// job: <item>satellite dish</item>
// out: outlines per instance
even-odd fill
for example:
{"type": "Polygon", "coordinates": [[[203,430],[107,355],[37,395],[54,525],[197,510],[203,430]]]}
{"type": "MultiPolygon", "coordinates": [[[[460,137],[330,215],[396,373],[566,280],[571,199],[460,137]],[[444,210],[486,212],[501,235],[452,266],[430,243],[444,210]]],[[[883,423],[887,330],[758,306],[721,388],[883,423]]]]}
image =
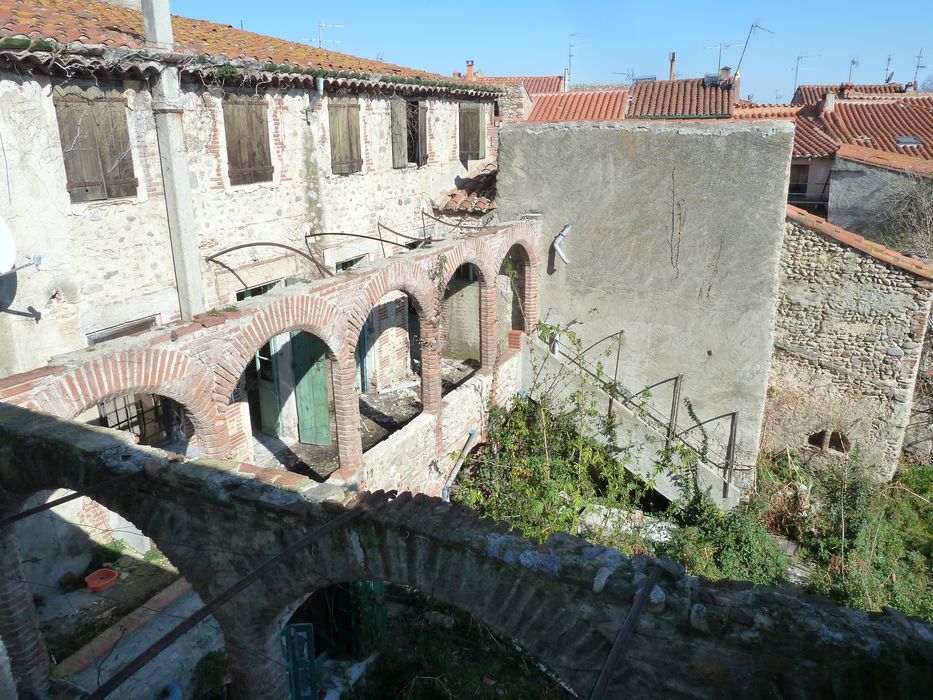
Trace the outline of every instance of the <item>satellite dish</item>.
{"type": "Polygon", "coordinates": [[[888,74],[888,75],[885,81],[885,84],[888,84],[892,82],[894,76],[894,72],[893,71],[888,74]]]}
{"type": "Polygon", "coordinates": [[[15,266],[16,258],[16,250],[12,232],[4,219],[0,218],[0,273],[4,273],[9,271],[15,266]]]}

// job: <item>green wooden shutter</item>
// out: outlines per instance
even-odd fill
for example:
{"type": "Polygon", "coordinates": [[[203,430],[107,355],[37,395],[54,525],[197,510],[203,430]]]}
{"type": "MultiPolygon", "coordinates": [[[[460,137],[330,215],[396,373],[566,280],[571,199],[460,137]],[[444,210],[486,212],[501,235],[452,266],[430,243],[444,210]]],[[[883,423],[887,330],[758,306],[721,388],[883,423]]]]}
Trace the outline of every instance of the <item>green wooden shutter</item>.
{"type": "Polygon", "coordinates": [[[269,141],[267,114],[267,105],[263,97],[231,95],[223,99],[223,109],[228,161],[228,169],[231,185],[239,185],[271,181],[273,174],[269,141]]]}
{"type": "Polygon", "coordinates": [[[359,106],[357,100],[332,99],[328,106],[331,143],[332,172],[336,174],[347,174],[362,171],[362,162],[360,144],[360,129],[359,106]]]}
{"type": "Polygon", "coordinates": [[[421,166],[426,164],[428,159],[427,136],[427,103],[421,100],[418,104],[418,141],[417,164],[421,166]]]}
{"type": "Polygon", "coordinates": [[[393,165],[394,168],[405,168],[408,162],[407,127],[406,121],[407,113],[407,105],[405,101],[401,99],[393,99],[390,101],[391,109],[391,134],[393,165]]]}

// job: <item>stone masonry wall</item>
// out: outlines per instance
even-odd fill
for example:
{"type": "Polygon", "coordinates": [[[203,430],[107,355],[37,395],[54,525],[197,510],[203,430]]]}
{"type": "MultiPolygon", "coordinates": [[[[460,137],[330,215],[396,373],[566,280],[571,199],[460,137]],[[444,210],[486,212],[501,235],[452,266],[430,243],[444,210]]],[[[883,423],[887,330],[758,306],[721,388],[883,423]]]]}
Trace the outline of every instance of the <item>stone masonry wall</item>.
{"type": "Polygon", "coordinates": [[[910,412],[912,396],[933,290],[929,282],[903,269],[892,266],[795,221],[788,221],[782,255],[777,325],[762,446],[767,451],[808,448],[808,438],[823,431],[838,432],[860,450],[864,462],[873,468],[879,478],[889,479],[893,474],[910,412]]]}

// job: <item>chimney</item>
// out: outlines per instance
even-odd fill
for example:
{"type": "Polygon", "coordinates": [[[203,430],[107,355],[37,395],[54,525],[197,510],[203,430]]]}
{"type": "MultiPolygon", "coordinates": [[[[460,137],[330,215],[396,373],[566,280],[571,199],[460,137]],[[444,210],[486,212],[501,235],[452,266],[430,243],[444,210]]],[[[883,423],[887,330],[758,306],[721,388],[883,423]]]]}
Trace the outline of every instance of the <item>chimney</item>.
{"type": "Polygon", "coordinates": [[[836,99],[837,97],[835,91],[829,91],[825,96],[822,111],[823,114],[825,114],[833,111],[836,105],[836,99]]]}
{"type": "Polygon", "coordinates": [[[676,52],[669,52],[669,61],[670,65],[669,74],[669,80],[675,80],[675,74],[676,52]]]}
{"type": "Polygon", "coordinates": [[[466,71],[465,76],[466,80],[472,80],[474,77],[474,60],[466,60],[466,71]]]}
{"type": "Polygon", "coordinates": [[[168,0],[143,0],[142,5],[145,41],[147,45],[167,50],[174,50],[174,44],[171,18],[168,0]]]}
{"type": "Polygon", "coordinates": [[[731,78],[731,68],[728,66],[724,66],[720,68],[719,77],[719,84],[722,85],[729,83],[731,78]]]}
{"type": "Polygon", "coordinates": [[[563,83],[562,92],[569,92],[570,78],[570,73],[569,68],[565,68],[563,74],[563,83]]]}

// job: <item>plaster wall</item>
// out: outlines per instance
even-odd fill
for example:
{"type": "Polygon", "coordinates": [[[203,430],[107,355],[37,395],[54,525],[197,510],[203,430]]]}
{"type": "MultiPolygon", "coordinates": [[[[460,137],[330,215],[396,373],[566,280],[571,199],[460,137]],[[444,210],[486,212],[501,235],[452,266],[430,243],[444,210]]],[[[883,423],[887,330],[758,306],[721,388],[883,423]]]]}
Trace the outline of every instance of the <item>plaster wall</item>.
{"type": "Polygon", "coordinates": [[[886,207],[885,200],[906,177],[894,171],[840,158],[836,158],[832,166],[827,218],[830,222],[847,230],[877,241],[882,241],[888,221],[884,213],[886,207]]]}
{"type": "Polygon", "coordinates": [[[830,181],[830,173],[832,165],[832,159],[800,159],[794,158],[792,164],[804,164],[809,166],[808,173],[807,193],[806,195],[807,203],[826,203],[829,197],[830,181]]]}
{"type": "Polygon", "coordinates": [[[782,258],[777,323],[762,448],[769,451],[808,450],[808,437],[821,431],[838,431],[859,448],[864,463],[872,467],[879,478],[890,479],[895,469],[911,410],[911,403],[933,292],[929,283],[908,272],[886,264],[792,221],[787,222],[782,258]]]}
{"type": "MultiPolygon", "coordinates": [[[[511,220],[528,213],[540,214],[543,235],[538,243],[543,265],[540,290],[541,318],[553,324],[570,324],[586,346],[613,332],[626,331],[619,372],[623,385],[634,391],[684,372],[684,396],[691,400],[700,419],[738,410],[737,462],[753,463],[757,452],[772,346],[779,263],[794,127],[786,122],[687,124],[626,122],[599,124],[507,125],[500,130],[498,205],[502,219],[511,220]],[[562,246],[571,263],[565,264],[550,250],[553,238],[567,222],[574,226],[562,246]]],[[[661,412],[670,411],[671,389],[661,386],[651,398],[661,412]]],[[[728,420],[711,425],[710,438],[722,447],[728,439],[728,420]]]]}

